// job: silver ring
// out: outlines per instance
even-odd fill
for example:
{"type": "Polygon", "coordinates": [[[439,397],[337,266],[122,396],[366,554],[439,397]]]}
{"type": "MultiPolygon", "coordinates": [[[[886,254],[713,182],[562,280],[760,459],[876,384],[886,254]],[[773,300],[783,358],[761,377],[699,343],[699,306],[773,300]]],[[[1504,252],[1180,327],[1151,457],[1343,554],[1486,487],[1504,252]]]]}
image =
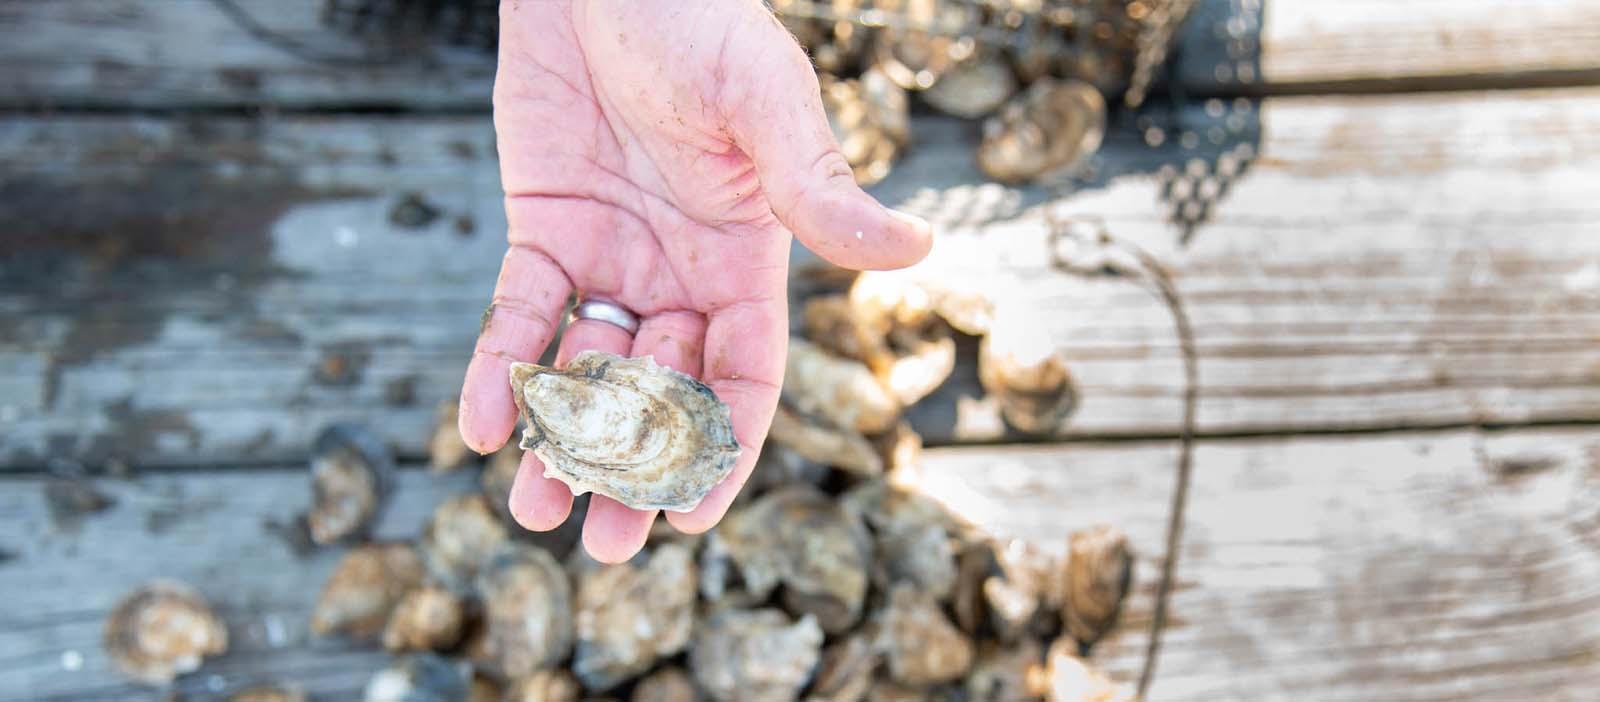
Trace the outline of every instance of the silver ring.
{"type": "Polygon", "coordinates": [[[584,299],[577,304],[572,313],[573,319],[586,319],[604,322],[611,324],[622,329],[631,335],[638,331],[640,323],[637,315],[625,308],[615,303],[599,299],[584,299]]]}

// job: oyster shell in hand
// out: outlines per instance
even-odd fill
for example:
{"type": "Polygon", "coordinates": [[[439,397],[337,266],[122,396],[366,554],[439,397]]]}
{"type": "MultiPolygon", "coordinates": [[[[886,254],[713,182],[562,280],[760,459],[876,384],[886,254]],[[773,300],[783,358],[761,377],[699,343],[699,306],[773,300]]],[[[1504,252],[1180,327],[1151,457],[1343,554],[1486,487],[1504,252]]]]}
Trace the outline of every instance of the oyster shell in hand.
{"type": "Polygon", "coordinates": [[[520,446],[535,452],[545,465],[545,476],[561,480],[576,494],[592,492],[608,496],[634,509],[692,510],[710,490],[728,476],[741,449],[732,429],[729,409],[708,387],[688,375],[656,364],[652,356],[633,359],[588,350],[572,360],[564,370],[525,363],[513,363],[509,372],[514,398],[527,424],[520,446]]]}

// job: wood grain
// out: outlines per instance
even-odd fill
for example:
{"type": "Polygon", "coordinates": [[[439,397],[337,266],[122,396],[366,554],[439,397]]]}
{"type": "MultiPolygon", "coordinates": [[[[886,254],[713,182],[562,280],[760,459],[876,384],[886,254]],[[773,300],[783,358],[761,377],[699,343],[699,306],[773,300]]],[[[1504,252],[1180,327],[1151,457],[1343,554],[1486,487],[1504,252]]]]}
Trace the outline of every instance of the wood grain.
{"type": "MultiPolygon", "coordinates": [[[[1195,488],[1165,650],[1150,700],[1228,699],[1419,700],[1520,699],[1579,700],[1600,681],[1600,510],[1600,430],[1521,430],[1501,432],[1455,431],[1338,437],[1203,441],[1197,446],[1195,488]]],[[[0,541],[15,557],[0,564],[0,701],[161,700],[168,693],[131,686],[114,673],[99,647],[101,619],[120,595],[151,576],[177,577],[196,584],[222,611],[234,640],[230,653],[177,683],[176,691],[202,695],[270,681],[300,684],[317,699],[350,699],[385,657],[358,644],[309,638],[304,624],[319,588],[339,556],[336,548],[300,561],[264,523],[287,518],[305,505],[309,489],[303,468],[281,467],[270,471],[200,470],[94,481],[117,504],[70,526],[51,523],[38,477],[0,478],[0,520],[15,526],[0,541]]],[[[1122,682],[1132,681],[1141,659],[1176,448],[1168,441],[1022,447],[943,448],[924,452],[919,489],[1002,539],[1019,538],[1058,554],[1072,531],[1105,522],[1126,530],[1136,554],[1135,588],[1119,625],[1093,655],[1122,682]]],[[[436,503],[472,487],[471,470],[440,478],[415,469],[402,471],[398,489],[376,532],[379,538],[411,538],[436,503]]]]}
{"type": "MultiPolygon", "coordinates": [[[[0,440],[0,464],[40,467],[57,458],[189,466],[299,460],[316,428],[340,418],[377,425],[406,456],[420,453],[435,403],[455,393],[500,261],[504,224],[489,125],[468,118],[8,118],[0,120],[0,149],[14,165],[0,183],[9,250],[0,287],[0,410],[10,426],[0,440]],[[424,198],[440,215],[417,229],[393,224],[389,215],[411,193],[424,198]]],[[[1227,435],[1600,420],[1600,183],[1600,91],[1572,90],[1400,98],[1277,98],[1258,108],[1265,132],[1255,157],[1187,247],[1180,246],[1159,188],[1161,165],[1188,166],[1179,131],[1207,132],[1209,104],[1195,104],[1160,150],[1121,134],[1096,158],[1099,180],[1057,205],[1062,214],[1102,218],[1112,232],[1153,250],[1171,268],[1196,324],[1204,389],[1199,416],[1202,433],[1227,435]]],[[[876,193],[933,219],[941,231],[933,255],[908,274],[976,285],[1000,299],[1001,314],[1068,354],[1083,402],[1059,437],[1160,436],[1176,432],[1180,373],[1166,312],[1147,292],[1124,280],[1075,278],[1050,269],[1040,204],[1048,192],[984,184],[970,162],[970,134],[960,121],[930,120],[918,125],[922,141],[876,193]]],[[[978,393],[970,360],[955,378],[912,414],[931,443],[1007,439],[978,393]]]]}

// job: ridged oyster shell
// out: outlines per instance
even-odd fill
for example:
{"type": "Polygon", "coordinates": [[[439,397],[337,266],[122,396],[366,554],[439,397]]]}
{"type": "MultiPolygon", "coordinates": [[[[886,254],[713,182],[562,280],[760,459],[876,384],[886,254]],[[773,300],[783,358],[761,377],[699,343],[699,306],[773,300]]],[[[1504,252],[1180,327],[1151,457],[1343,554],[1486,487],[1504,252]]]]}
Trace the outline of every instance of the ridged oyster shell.
{"type": "Polygon", "coordinates": [[[527,424],[520,446],[535,452],[545,465],[545,476],[561,480],[576,494],[591,492],[605,495],[635,509],[659,509],[682,512],[692,510],[710,490],[730,473],[741,449],[732,431],[729,409],[709,388],[690,376],[656,364],[652,356],[632,359],[595,351],[582,352],[562,370],[526,363],[513,363],[509,372],[514,398],[527,424]]]}

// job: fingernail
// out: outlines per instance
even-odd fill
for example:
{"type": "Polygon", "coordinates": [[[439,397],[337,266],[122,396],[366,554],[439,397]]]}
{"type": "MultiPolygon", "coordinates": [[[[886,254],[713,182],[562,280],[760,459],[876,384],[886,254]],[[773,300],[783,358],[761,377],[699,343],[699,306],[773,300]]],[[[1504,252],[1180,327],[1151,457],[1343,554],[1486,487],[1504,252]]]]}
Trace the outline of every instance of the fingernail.
{"type": "Polygon", "coordinates": [[[886,210],[890,216],[909,226],[915,231],[921,234],[931,234],[931,225],[927,220],[915,215],[891,208],[886,208],[886,210]]]}

